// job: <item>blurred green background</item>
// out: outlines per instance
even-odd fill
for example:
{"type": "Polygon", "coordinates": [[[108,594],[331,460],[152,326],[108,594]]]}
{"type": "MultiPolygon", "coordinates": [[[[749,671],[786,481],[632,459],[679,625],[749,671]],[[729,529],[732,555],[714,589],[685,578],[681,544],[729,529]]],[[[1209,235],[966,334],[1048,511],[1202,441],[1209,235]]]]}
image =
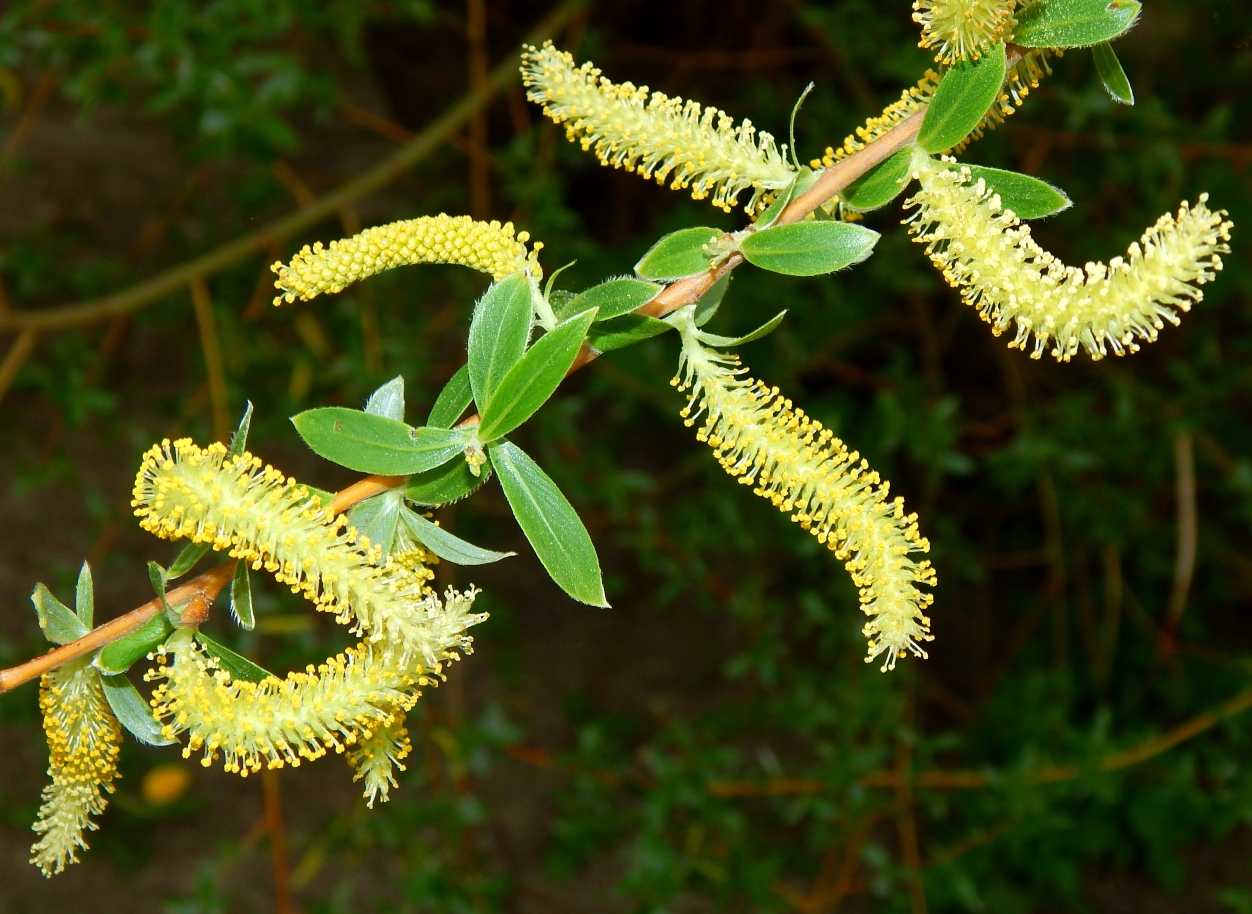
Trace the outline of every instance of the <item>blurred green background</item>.
{"type": "MultiPolygon", "coordinates": [[[[936,275],[888,207],[865,220],[884,235],[871,261],[829,279],[789,279],[741,269],[711,330],[729,335],[790,309],[779,331],[743,349],[744,363],[865,454],[920,516],[939,573],[931,657],[885,675],[866,664],[854,589],[833,556],[781,514],[726,477],[677,416],[676,342],[667,336],[603,358],[571,380],[521,437],[582,513],[601,552],[612,610],[574,605],[543,575],[494,484],[439,517],[462,537],[519,556],[469,573],[440,567],[440,583],[483,587],[476,649],[413,713],[415,751],[392,802],[369,812],[338,760],[281,773],[283,829],[295,909],[306,911],[1252,912],[1252,716],[1239,716],[1252,671],[1252,272],[1243,238],[1252,228],[1252,12],[1242,0],[1147,0],[1140,24],[1116,46],[1138,95],[1135,108],[1114,106],[1097,81],[1089,52],[1068,52],[1024,108],[965,155],[967,161],[1034,173],[1067,190],[1076,206],[1034,229],[1043,244],[1074,264],[1117,255],[1160,215],[1204,191],[1235,220],[1234,251],[1200,306],[1135,357],[1058,365],[1008,350],[936,275]]],[[[559,283],[574,290],[625,272],[659,234],[692,224],[738,227],[743,220],[596,163],[526,103],[517,79],[395,181],[211,272],[198,316],[185,280],[134,313],[1,343],[31,349],[0,403],[0,662],[11,665],[46,649],[26,596],[39,579],[65,597],[84,556],[95,568],[99,618],[147,600],[146,562],[175,552],[137,529],[127,506],[139,453],[162,436],[212,438],[216,419],[200,329],[209,311],[222,349],[228,421],[255,403],[251,449],[303,480],[333,490],[352,478],[306,452],[286,418],[312,405],[360,405],[375,386],[402,373],[413,419],[462,360],[470,307],[486,280],[459,267],[408,267],[307,305],[272,308],[270,262],[369,224],[443,211],[512,220],[543,242],[546,270],[577,260],[559,283]]],[[[0,15],[0,277],[4,309],[46,309],[124,290],[323,198],[394,154],[469,91],[556,7],[523,0],[12,2],[0,15]]],[[[906,0],[668,0],[585,4],[563,17],[555,41],[611,76],[716,105],[782,137],[799,91],[816,82],[796,126],[801,161],[817,156],[913,83],[928,66],[906,0]]],[[[83,862],[49,882],[26,862],[46,761],[33,684],[0,699],[0,912],[275,911],[273,858],[260,785],[128,742],[119,789],[83,862]]],[[[275,669],[297,668],[346,644],[344,633],[273,584],[260,587],[258,631],[236,634],[222,611],[210,629],[275,669]]]]}

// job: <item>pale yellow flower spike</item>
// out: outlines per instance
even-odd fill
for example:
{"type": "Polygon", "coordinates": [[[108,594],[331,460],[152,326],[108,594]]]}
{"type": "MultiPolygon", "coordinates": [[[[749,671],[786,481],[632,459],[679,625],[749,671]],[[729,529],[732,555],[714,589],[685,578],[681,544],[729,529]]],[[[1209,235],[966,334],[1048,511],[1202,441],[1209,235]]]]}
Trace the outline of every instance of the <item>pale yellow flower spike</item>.
{"type": "Polygon", "coordinates": [[[42,676],[40,701],[49,748],[51,784],[44,788],[39,816],[32,829],[42,837],[32,846],[32,861],[47,877],[61,872],[68,863],[77,862],[77,849],[87,849],[84,832],[98,827],[89,817],[102,813],[108,803],[102,794],[112,792],[121,740],[121,728],[105,698],[98,673],[88,656],[68,663],[42,676]]]}
{"type": "Polygon", "coordinates": [[[771,191],[785,188],[795,179],[795,172],[780,153],[771,134],[760,132],[746,119],[737,126],[731,117],[720,110],[627,83],[614,84],[589,62],[577,67],[572,56],[546,42],[542,48],[528,47],[522,57],[522,75],[531,101],[538,103],[553,121],[565,124],[569,140],[579,139],[584,150],[592,150],[602,163],[652,178],[675,189],[691,188],[693,199],[704,199],[713,194],[712,204],[730,212],[740,192],[751,190],[753,195],[745,208],[751,215],[764,207],[771,191]]]}
{"type": "Polygon", "coordinates": [[[1016,326],[1010,346],[1025,349],[1033,334],[1032,358],[1039,358],[1050,344],[1053,357],[1066,362],[1082,347],[1095,359],[1139,350],[1138,340],[1154,342],[1165,321],[1178,325],[1179,316],[1202,298],[1201,288],[1222,266],[1220,255],[1228,253],[1231,224],[1224,211],[1211,212],[1206,205],[1208,194],[1201,194],[1195,207],[1182,203],[1177,215],[1165,214],[1122,256],[1107,263],[1088,263],[1081,269],[1067,265],[1037,244],[1026,227],[981,180],[971,182],[968,168],[954,169],[951,157],[938,161],[920,154],[913,165],[921,188],[905,205],[917,208],[909,218],[910,229],[944,277],[998,334],[1016,326]]]}
{"type": "Polygon", "coordinates": [[[398,266],[421,263],[443,263],[460,264],[491,275],[495,280],[527,268],[539,279],[543,275],[536,258],[543,245],[537,242],[529,253],[525,247],[530,235],[524,231],[514,236],[514,224],[476,221],[467,216],[452,217],[441,214],[433,217],[421,217],[367,229],[349,238],[333,241],[325,248],[320,242],[304,247],[287,265],[277,261],[271,268],[278,276],[275,286],[281,293],[273,299],[275,305],[310,299],[322,293],[336,293],[355,282],[398,266]]]}
{"type": "Polygon", "coordinates": [[[835,436],[773,388],[745,377],[737,359],[703,347],[690,316],[679,324],[683,345],[681,375],[672,382],[690,395],[682,414],[689,427],[704,415],[696,438],[709,444],[723,468],[797,521],[842,559],[860,593],[861,608],[869,618],[862,630],[869,641],[866,663],[883,655],[885,672],[909,652],[926,658],[922,642],[932,640],[925,611],[934,598],[916,587],[937,583],[930,561],[913,559],[911,554],[930,550],[928,541],[919,534],[916,514],[905,514],[902,498],[888,499],[889,484],[835,436]]]}
{"type": "Polygon", "coordinates": [[[924,27],[919,45],[923,49],[937,48],[936,61],[949,66],[963,59],[978,60],[984,50],[1008,37],[1016,23],[1013,13],[1018,4],[1016,0],[915,0],[913,19],[924,27]]]}
{"type": "Polygon", "coordinates": [[[355,749],[348,753],[348,760],[357,773],[353,780],[364,780],[367,806],[372,809],[375,801],[388,802],[390,787],[397,786],[392,768],[397,768],[401,771],[406,770],[403,761],[411,752],[411,743],[406,729],[401,721],[378,728],[368,739],[363,739],[355,749]]]}

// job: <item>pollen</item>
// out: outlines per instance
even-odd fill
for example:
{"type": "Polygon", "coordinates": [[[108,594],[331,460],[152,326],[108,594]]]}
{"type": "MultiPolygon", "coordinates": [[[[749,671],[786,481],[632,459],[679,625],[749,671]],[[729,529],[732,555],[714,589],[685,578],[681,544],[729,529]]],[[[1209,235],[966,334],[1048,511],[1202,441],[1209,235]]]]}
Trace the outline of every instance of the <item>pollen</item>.
{"type": "Polygon", "coordinates": [[[1016,24],[1013,14],[1018,0],[915,0],[913,20],[924,27],[919,45],[923,49],[936,49],[936,61],[946,66],[962,60],[977,60],[987,48],[1006,39],[1016,24]]]}
{"type": "Polygon", "coordinates": [[[730,212],[741,192],[753,191],[745,210],[753,215],[767,206],[771,193],[789,186],[796,174],[780,152],[772,135],[758,129],[746,119],[739,123],[722,111],[627,83],[614,84],[589,62],[577,66],[572,56],[547,42],[542,48],[528,47],[523,55],[522,76],[530,100],[541,105],[546,116],[566,127],[567,138],[595,154],[602,164],[634,172],[675,189],[690,189],[694,200],[712,198],[713,205],[730,212]]]}
{"type": "Polygon", "coordinates": [[[421,217],[367,229],[349,238],[305,247],[287,264],[278,261],[271,267],[278,276],[275,286],[281,293],[273,299],[275,305],[311,299],[322,293],[335,293],[360,280],[399,266],[420,263],[447,263],[463,265],[491,275],[495,280],[527,268],[538,278],[543,275],[536,258],[543,243],[535,243],[531,252],[525,246],[530,239],[527,231],[515,235],[513,223],[483,222],[464,216],[451,217],[441,214],[433,217],[421,217]]]}

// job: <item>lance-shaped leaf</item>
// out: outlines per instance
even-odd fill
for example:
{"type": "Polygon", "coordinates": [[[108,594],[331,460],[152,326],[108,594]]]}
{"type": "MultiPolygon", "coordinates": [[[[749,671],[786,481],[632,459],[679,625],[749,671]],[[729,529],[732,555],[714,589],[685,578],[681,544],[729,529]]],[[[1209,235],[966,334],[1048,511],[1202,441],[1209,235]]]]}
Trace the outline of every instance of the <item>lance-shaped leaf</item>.
{"type": "Polygon", "coordinates": [[[1134,105],[1134,97],[1132,87],[1120,62],[1110,45],[1105,42],[1094,45],[1092,49],[1096,70],[1105,88],[1116,102],[1127,105],[1134,105]]]}
{"type": "Polygon", "coordinates": [[[512,552],[498,552],[478,547],[459,538],[409,508],[403,508],[401,516],[410,533],[420,542],[442,559],[458,565],[478,565],[492,563],[516,554],[512,552]]]}
{"type": "Polygon", "coordinates": [[[137,740],[148,745],[161,746],[175,744],[177,740],[164,736],[161,724],[157,721],[149,704],[139,693],[133,684],[123,675],[102,675],[100,680],[107,701],[118,720],[137,740]]]}
{"type": "Polygon", "coordinates": [[[104,675],[114,675],[123,673],[163,642],[174,629],[166,613],[162,612],[158,614],[138,629],[102,648],[93,659],[93,665],[104,675]]]}
{"type": "Polygon", "coordinates": [[[1052,215],[1072,206],[1072,202],[1064,192],[1053,186],[1032,176],[1014,172],[981,166],[956,166],[969,168],[972,183],[981,178],[989,188],[1001,197],[1002,207],[1013,211],[1021,219],[1034,219],[1052,215]]]}
{"type": "Polygon", "coordinates": [[[250,631],[255,628],[255,616],[251,589],[249,564],[245,561],[239,561],[233,574],[229,597],[231,613],[239,626],[245,630],[250,631]]]}
{"type": "Polygon", "coordinates": [[[1121,35],[1133,25],[1141,9],[1141,4],[1135,0],[1037,0],[1016,12],[1017,23],[1013,31],[1013,42],[1024,47],[1062,48],[1083,47],[1109,41],[1121,35]]]}
{"type": "MultiPolygon", "coordinates": [[[[755,220],[755,225],[759,228],[764,228],[772,225],[787,207],[796,194],[798,179],[793,181],[780,191],[775,192],[774,200],[770,204],[755,220]]],[[[812,171],[806,167],[805,171],[812,171]]]]}
{"type": "Polygon", "coordinates": [[[702,327],[716,314],[732,280],[734,274],[726,273],[715,282],[701,297],[696,306],[694,321],[697,327],[702,327]]]}
{"type": "Polygon", "coordinates": [[[852,223],[812,221],[774,227],[750,234],[741,241],[740,250],[747,261],[758,267],[786,275],[809,276],[829,273],[865,259],[870,253],[879,237],[878,233],[852,223]]]}
{"type": "Polygon", "coordinates": [[[237,457],[245,451],[250,430],[250,425],[253,414],[253,404],[248,401],[243,415],[232,437],[227,453],[227,457],[237,457]]]}
{"type": "Polygon", "coordinates": [[[482,414],[478,432],[479,439],[484,442],[493,441],[521,425],[542,406],[557,388],[573,363],[596,315],[595,309],[570,318],[539,339],[513,367],[501,382],[492,399],[486,403],[479,403],[482,414]]]}
{"type": "Polygon", "coordinates": [[[787,312],[785,309],[770,320],[753,331],[740,337],[728,337],[698,331],[698,338],[703,342],[714,347],[723,348],[739,346],[755,341],[769,334],[780,325],[787,312]]]}
{"type": "Polygon", "coordinates": [[[216,659],[222,669],[229,673],[232,679],[241,679],[259,683],[273,674],[248,659],[216,642],[201,632],[196,632],[196,638],[208,653],[216,659]]]}
{"type": "Polygon", "coordinates": [[[490,445],[488,451],[511,509],[541,562],[554,581],[574,599],[596,606],[607,606],[598,558],[588,532],[571,505],[554,483],[533,460],[511,442],[503,441],[490,445]]]}
{"type": "Polygon", "coordinates": [[[566,314],[575,315],[593,308],[598,308],[596,322],[602,322],[632,312],[653,299],[664,287],[656,283],[630,278],[622,278],[607,281],[582,292],[570,302],[566,314]]]}
{"type": "Polygon", "coordinates": [[[414,429],[402,422],[343,407],[325,407],[305,411],[292,418],[297,431],[314,452],[328,460],[360,472],[383,475],[406,475],[424,471],[440,465],[462,450],[469,436],[465,431],[426,427],[414,429]]]}
{"type": "Polygon", "coordinates": [[[88,626],[72,611],[56,599],[44,584],[38,583],[30,597],[36,609],[41,629],[48,640],[57,644],[65,644],[84,636],[89,630],[88,626]]]}
{"type": "Polygon", "coordinates": [[[368,537],[371,546],[381,546],[384,556],[390,555],[394,546],[404,499],[403,489],[392,488],[365,500],[353,507],[348,514],[349,523],[361,534],[368,537]]]}
{"type": "Polygon", "coordinates": [[[211,548],[211,543],[188,543],[180,550],[174,561],[166,572],[167,579],[175,579],[189,572],[211,548]]]}
{"type": "Polygon", "coordinates": [[[404,381],[403,376],[398,376],[374,391],[369,398],[364,411],[370,414],[399,421],[404,421],[405,406],[404,381]]]}
{"type": "Polygon", "coordinates": [[[75,599],[75,612],[79,619],[89,631],[94,625],[94,583],[89,565],[85,560],[80,569],[80,573],[76,582],[75,599]]]}
{"type": "Polygon", "coordinates": [[[410,477],[404,494],[408,500],[420,505],[437,506],[457,501],[474,491],[490,478],[491,467],[489,462],[480,468],[480,476],[474,476],[465,460],[452,460],[442,466],[410,477]]]}
{"type": "Polygon", "coordinates": [[[931,99],[916,141],[918,146],[930,153],[939,153],[956,146],[980,123],[1000,93],[1006,74],[1006,55],[1004,45],[998,44],[987,50],[977,61],[963,60],[946,70],[931,99]]]}
{"type": "Polygon", "coordinates": [[[705,248],[722,236],[723,232],[716,228],[694,227],[669,234],[661,238],[643,257],[635,267],[637,274],[645,280],[671,281],[706,272],[709,268],[710,252],[705,248]]]}
{"type": "Polygon", "coordinates": [[[529,280],[525,273],[518,272],[492,285],[478,302],[473,313],[468,340],[468,372],[474,399],[481,410],[492,398],[496,389],[509,371],[523,357],[532,327],[533,317],[532,293],[529,280]]]}
{"type": "Polygon", "coordinates": [[[440,428],[451,428],[461,416],[473,400],[473,393],[469,378],[469,368],[467,363],[454,373],[438,396],[431,410],[426,424],[431,427],[440,428]]]}
{"type": "Polygon", "coordinates": [[[859,211],[868,211],[881,207],[903,192],[910,178],[910,167],[913,151],[911,146],[903,148],[872,168],[842,191],[840,196],[845,205],[859,211]]]}
{"type": "Polygon", "coordinates": [[[605,352],[626,347],[658,335],[672,328],[664,321],[644,314],[624,314],[609,321],[593,323],[588,335],[588,343],[598,351],[605,352]]]}

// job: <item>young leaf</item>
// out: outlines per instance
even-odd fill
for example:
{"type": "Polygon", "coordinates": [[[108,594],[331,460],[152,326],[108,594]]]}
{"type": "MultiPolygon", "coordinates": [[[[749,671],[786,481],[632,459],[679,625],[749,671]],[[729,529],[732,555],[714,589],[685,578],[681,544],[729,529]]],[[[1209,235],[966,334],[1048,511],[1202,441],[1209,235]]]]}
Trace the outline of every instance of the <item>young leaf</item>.
{"type": "Polygon", "coordinates": [[[227,453],[227,457],[237,457],[245,451],[250,428],[251,419],[253,415],[253,404],[248,401],[243,415],[232,438],[227,453]]]}
{"type": "Polygon", "coordinates": [[[174,561],[166,572],[167,580],[178,578],[190,571],[211,548],[211,544],[206,543],[188,543],[180,550],[174,561]]]}
{"type": "Polygon", "coordinates": [[[557,388],[573,363],[596,315],[594,309],[569,319],[538,340],[504,378],[490,401],[479,404],[482,414],[477,436],[484,442],[490,442],[517,428],[542,406],[557,388]]]}
{"type": "Polygon", "coordinates": [[[787,312],[785,309],[769,321],[748,334],[738,337],[727,337],[702,332],[698,334],[700,340],[709,345],[721,348],[740,346],[757,340],[769,334],[780,325],[787,312]]]}
{"type": "Polygon", "coordinates": [[[222,669],[229,673],[232,679],[241,679],[258,683],[274,675],[246,658],[212,640],[201,632],[196,632],[196,638],[208,653],[216,659],[222,669]]]}
{"type": "Polygon", "coordinates": [[[463,449],[468,436],[464,431],[435,428],[413,428],[402,422],[343,407],[325,407],[305,411],[291,418],[298,432],[314,452],[328,460],[360,472],[383,475],[406,475],[430,469],[445,462],[463,449]]]}
{"type": "Polygon", "coordinates": [[[767,227],[773,224],[786,208],[795,196],[798,180],[794,180],[781,190],[775,192],[775,198],[770,204],[757,218],[754,223],[759,229],[767,227]]]}
{"type": "Polygon", "coordinates": [[[90,568],[88,563],[84,561],[80,569],[80,573],[77,579],[75,597],[75,612],[79,619],[89,631],[93,626],[94,610],[94,585],[90,568]]]}
{"type": "Polygon", "coordinates": [[[706,291],[697,304],[694,316],[694,322],[697,327],[702,327],[715,315],[729,287],[733,274],[727,273],[720,278],[706,291]]]}
{"type": "Polygon", "coordinates": [[[93,661],[93,665],[104,675],[114,675],[123,673],[139,660],[152,651],[167,638],[174,629],[166,613],[159,613],[142,626],[124,637],[107,645],[99,651],[93,661]]]}
{"type": "Polygon", "coordinates": [[[845,205],[859,211],[873,210],[886,204],[904,191],[910,176],[910,165],[913,152],[912,147],[905,147],[871,169],[843,190],[840,195],[845,205]]]}
{"type": "Polygon", "coordinates": [[[664,236],[644,255],[635,268],[637,274],[646,280],[671,281],[706,272],[709,268],[710,253],[704,247],[722,236],[723,232],[715,228],[693,227],[664,236]]]}
{"type": "Polygon", "coordinates": [[[477,547],[457,537],[406,507],[402,513],[403,520],[410,532],[416,539],[442,559],[457,565],[478,565],[490,563],[517,554],[513,552],[498,552],[477,547]]]}
{"type": "Polygon", "coordinates": [[[370,414],[399,421],[404,421],[405,406],[404,381],[402,376],[398,376],[372,392],[363,411],[370,414]]]}
{"type": "Polygon", "coordinates": [[[405,492],[405,497],[410,501],[420,505],[437,506],[457,501],[480,487],[490,476],[491,468],[489,463],[480,468],[481,476],[474,476],[465,460],[452,460],[442,466],[410,477],[405,492]]]}
{"type": "Polygon", "coordinates": [[[1031,176],[1015,172],[981,166],[962,166],[969,169],[972,183],[982,178],[991,190],[1000,195],[1003,207],[1012,211],[1021,219],[1034,219],[1052,215],[1072,206],[1072,202],[1064,192],[1045,182],[1031,176]]]}
{"type": "Polygon", "coordinates": [[[1105,88],[1116,102],[1127,105],[1134,105],[1134,97],[1132,88],[1121,64],[1113,50],[1106,41],[1093,46],[1092,51],[1097,72],[1105,88]]]}
{"type": "Polygon", "coordinates": [[[239,561],[236,566],[231,585],[230,594],[230,606],[231,612],[238,625],[245,630],[250,631],[255,628],[255,617],[251,592],[249,564],[245,561],[239,561]]]}
{"type": "Polygon", "coordinates": [[[65,644],[84,636],[89,630],[88,626],[72,611],[58,601],[44,584],[38,583],[30,597],[36,609],[40,626],[46,638],[55,644],[65,644]]]}
{"type": "Polygon", "coordinates": [[[1025,47],[1063,48],[1082,47],[1109,41],[1121,35],[1133,25],[1140,11],[1141,5],[1137,0],[1038,0],[1016,12],[1017,24],[1014,28],[1012,41],[1016,44],[1025,47]]]}
{"type": "Polygon", "coordinates": [[[621,278],[607,281],[584,291],[575,297],[566,313],[572,316],[593,308],[598,308],[597,321],[602,322],[634,311],[654,298],[664,287],[658,284],[632,278],[621,278]]]}
{"type": "Polygon", "coordinates": [[[588,334],[588,343],[599,352],[605,352],[626,347],[658,335],[672,328],[666,321],[645,315],[632,313],[619,316],[609,321],[593,324],[588,334]]]}
{"type": "Polygon", "coordinates": [[[526,454],[509,441],[502,441],[490,446],[488,451],[511,509],[541,562],[554,581],[574,599],[596,606],[607,606],[599,562],[589,534],[573,508],[553,482],[526,454]]]}
{"type": "Polygon", "coordinates": [[[139,741],[148,745],[161,746],[174,744],[178,741],[164,736],[161,724],[157,721],[149,704],[139,693],[133,684],[123,675],[102,675],[101,682],[105,697],[118,721],[139,741]]]}
{"type": "Polygon", "coordinates": [[[523,357],[530,334],[533,320],[533,309],[530,284],[527,274],[519,272],[506,277],[489,288],[475,307],[468,337],[468,371],[474,398],[480,409],[490,400],[499,384],[512,367],[523,357]]]}
{"type": "Polygon", "coordinates": [[[351,509],[348,515],[349,523],[361,534],[368,537],[371,546],[381,546],[384,556],[390,555],[393,549],[404,499],[404,492],[398,488],[392,488],[365,500],[351,509]]]}
{"type": "Polygon", "coordinates": [[[432,408],[426,424],[435,428],[451,428],[461,416],[473,400],[473,392],[470,384],[468,363],[454,373],[438,396],[432,408]]]}
{"type": "Polygon", "coordinates": [[[964,60],[946,70],[935,91],[924,117],[916,142],[925,152],[936,153],[945,151],[957,145],[977,126],[999,95],[1006,73],[1006,55],[1004,45],[999,43],[985,52],[977,61],[964,60]]]}
{"type": "Polygon", "coordinates": [[[743,239],[740,248],[745,260],[761,268],[789,275],[808,276],[829,273],[865,259],[869,254],[879,237],[877,233],[858,225],[842,222],[801,222],[767,229],[750,234],[743,239]]]}

